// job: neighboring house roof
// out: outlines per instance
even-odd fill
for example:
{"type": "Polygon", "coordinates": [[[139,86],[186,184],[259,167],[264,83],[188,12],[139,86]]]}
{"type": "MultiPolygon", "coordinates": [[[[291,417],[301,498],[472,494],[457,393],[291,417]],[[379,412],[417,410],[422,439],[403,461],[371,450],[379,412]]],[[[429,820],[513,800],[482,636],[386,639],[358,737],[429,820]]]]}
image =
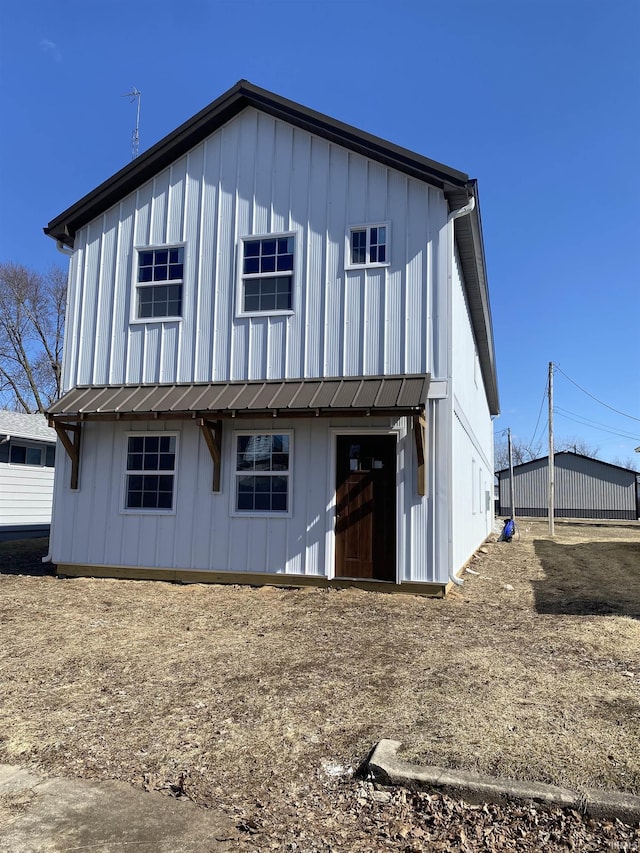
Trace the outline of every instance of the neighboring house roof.
{"type": "Polygon", "coordinates": [[[60,418],[83,419],[110,419],[152,415],[165,417],[230,415],[309,416],[309,409],[320,415],[334,415],[340,412],[371,414],[417,414],[426,403],[429,386],[429,375],[416,375],[289,380],[249,381],[144,385],[98,386],[80,386],[68,392],[49,409],[49,415],[60,418]]]}
{"type": "Polygon", "coordinates": [[[479,205],[477,182],[463,173],[253,85],[246,80],[241,81],[50,222],[44,230],[46,234],[72,248],[76,232],[143,184],[225,124],[245,108],[252,107],[439,188],[443,190],[451,210],[460,209],[474,195],[477,205],[472,213],[455,221],[455,233],[490,412],[494,415],[500,413],[493,336],[479,205]]]}
{"type": "MultiPolygon", "coordinates": [[[[630,469],[592,457],[570,451],[559,451],[554,454],[554,462],[560,457],[582,459],[588,460],[590,462],[631,473],[638,476],[638,472],[633,469],[630,469]]],[[[523,469],[543,462],[548,464],[548,455],[513,466],[514,472],[519,469],[523,469]]],[[[496,476],[500,477],[500,475],[509,474],[509,467],[496,472],[496,476]]]]}
{"type": "Polygon", "coordinates": [[[55,444],[56,440],[56,435],[54,430],[48,426],[46,417],[42,414],[24,414],[10,411],[0,410],[0,436],[47,442],[55,444]]]}

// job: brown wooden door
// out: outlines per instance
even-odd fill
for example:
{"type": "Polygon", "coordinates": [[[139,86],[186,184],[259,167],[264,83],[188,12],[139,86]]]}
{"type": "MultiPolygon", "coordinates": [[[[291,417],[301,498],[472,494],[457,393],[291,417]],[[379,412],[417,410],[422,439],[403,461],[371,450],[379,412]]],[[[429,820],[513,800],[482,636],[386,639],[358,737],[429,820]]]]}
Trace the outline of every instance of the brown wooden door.
{"type": "Polygon", "coordinates": [[[336,577],[359,578],[396,581],[396,437],[387,435],[343,435],[337,437],[336,532],[336,577]]]}

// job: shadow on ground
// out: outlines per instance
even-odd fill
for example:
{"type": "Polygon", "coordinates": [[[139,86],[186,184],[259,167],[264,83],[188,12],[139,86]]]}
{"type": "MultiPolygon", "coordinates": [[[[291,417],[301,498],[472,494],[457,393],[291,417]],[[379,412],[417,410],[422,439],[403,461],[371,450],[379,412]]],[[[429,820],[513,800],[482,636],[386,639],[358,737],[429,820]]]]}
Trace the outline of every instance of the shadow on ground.
{"type": "Polygon", "coordinates": [[[42,558],[48,554],[49,538],[36,538],[34,539],[16,540],[0,542],[0,574],[23,575],[42,576],[55,574],[55,567],[52,563],[42,564],[42,558]]]}
{"type": "Polygon", "coordinates": [[[575,615],[621,615],[640,620],[640,542],[595,542],[575,544],[562,544],[547,540],[535,540],[534,547],[545,574],[544,580],[533,581],[536,610],[542,614],[575,615]]]}

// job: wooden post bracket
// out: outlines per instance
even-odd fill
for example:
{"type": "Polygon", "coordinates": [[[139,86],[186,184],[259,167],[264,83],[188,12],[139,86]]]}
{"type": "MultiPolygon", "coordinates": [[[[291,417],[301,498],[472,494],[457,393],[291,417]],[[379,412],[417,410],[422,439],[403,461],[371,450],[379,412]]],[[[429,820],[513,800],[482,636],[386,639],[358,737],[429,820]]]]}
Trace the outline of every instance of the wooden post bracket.
{"type": "Polygon", "coordinates": [[[427,425],[424,411],[419,414],[413,416],[413,427],[417,458],[417,493],[422,496],[427,495],[426,486],[426,429],[427,425]]]}
{"type": "Polygon", "coordinates": [[[213,471],[212,492],[220,492],[221,474],[222,420],[213,421],[201,417],[197,422],[200,427],[211,456],[213,463],[213,471]]]}
{"type": "Polygon", "coordinates": [[[50,419],[50,423],[54,428],[63,445],[65,450],[71,461],[71,474],[70,489],[77,490],[79,486],[79,468],[81,433],[81,427],[80,423],[63,422],[54,418],[50,419]]]}

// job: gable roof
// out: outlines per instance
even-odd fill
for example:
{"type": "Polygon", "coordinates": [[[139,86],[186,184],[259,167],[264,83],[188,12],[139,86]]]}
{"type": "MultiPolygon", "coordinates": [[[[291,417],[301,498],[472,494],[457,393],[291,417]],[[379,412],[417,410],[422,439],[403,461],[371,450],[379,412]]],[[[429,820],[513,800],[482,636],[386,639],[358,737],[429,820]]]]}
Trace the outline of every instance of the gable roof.
{"type": "MultiPolygon", "coordinates": [[[[612,468],[634,474],[636,477],[640,477],[640,473],[632,469],[627,468],[592,457],[577,453],[573,451],[558,451],[554,453],[554,461],[561,457],[568,459],[583,459],[595,464],[612,468]]],[[[543,463],[548,466],[549,455],[522,463],[513,466],[514,471],[543,463]]],[[[496,472],[496,476],[505,475],[509,475],[509,467],[496,472]]]]}
{"type": "Polygon", "coordinates": [[[476,199],[476,207],[470,214],[455,221],[455,236],[461,261],[471,316],[489,406],[492,416],[499,413],[496,367],[477,185],[468,175],[258,87],[242,79],[225,93],[62,213],[50,221],[44,233],[72,249],[77,231],[142,185],[249,106],[443,190],[451,211],[463,207],[473,195],[476,199]]]}
{"type": "Polygon", "coordinates": [[[15,438],[48,442],[52,444],[56,442],[56,432],[48,426],[46,417],[42,414],[26,414],[3,410],[0,410],[0,435],[15,438]]]}

